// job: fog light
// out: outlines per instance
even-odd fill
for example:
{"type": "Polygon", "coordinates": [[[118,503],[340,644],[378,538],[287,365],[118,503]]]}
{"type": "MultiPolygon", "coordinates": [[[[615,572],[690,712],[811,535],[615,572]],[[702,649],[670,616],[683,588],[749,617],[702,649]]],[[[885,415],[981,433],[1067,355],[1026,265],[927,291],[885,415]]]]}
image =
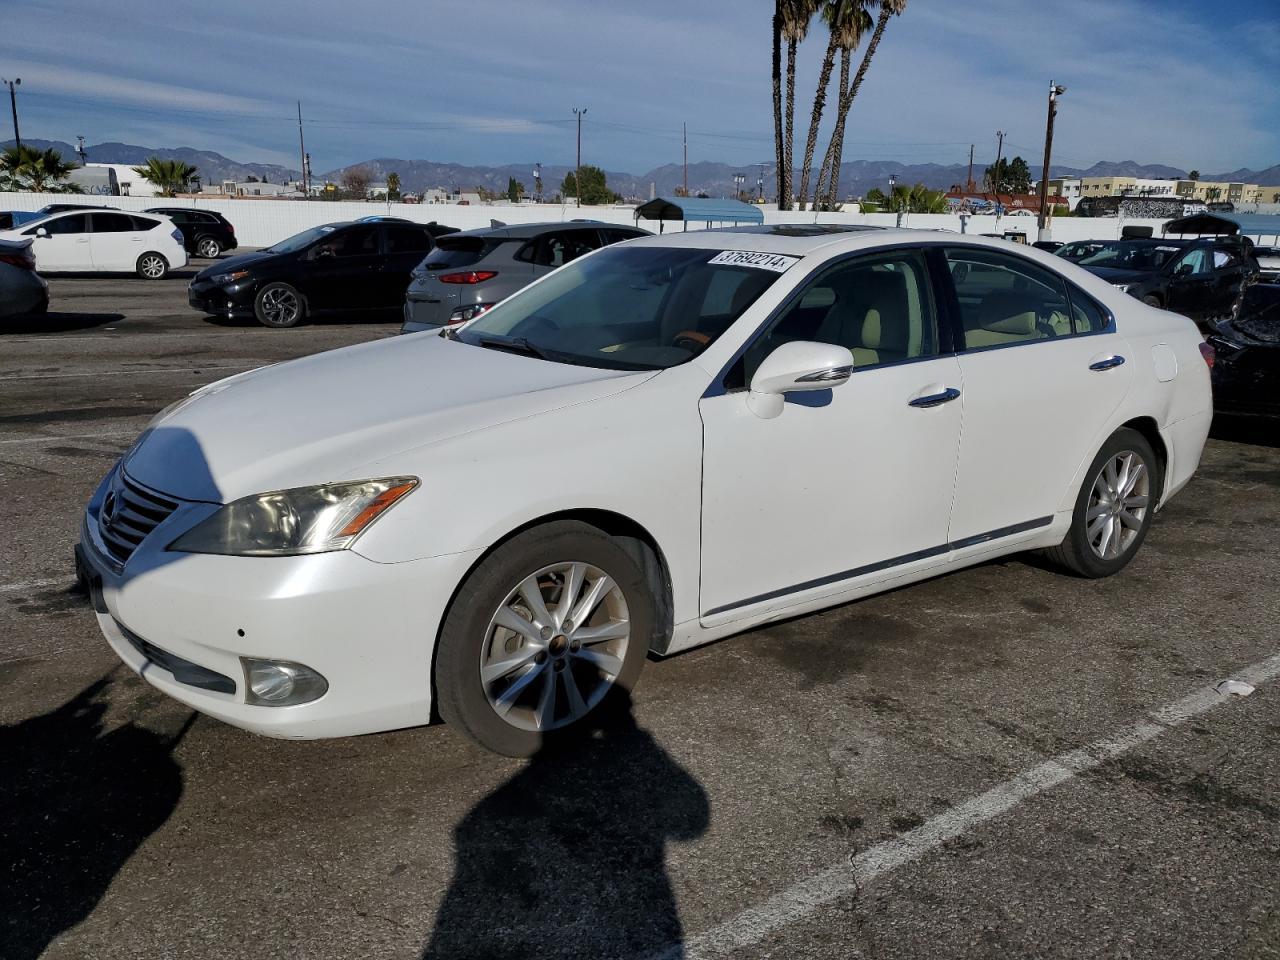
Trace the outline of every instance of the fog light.
{"type": "Polygon", "coordinates": [[[324,695],[328,686],[325,678],[314,670],[304,665],[292,662],[241,657],[246,679],[246,704],[267,706],[289,706],[313,701],[324,695]]]}

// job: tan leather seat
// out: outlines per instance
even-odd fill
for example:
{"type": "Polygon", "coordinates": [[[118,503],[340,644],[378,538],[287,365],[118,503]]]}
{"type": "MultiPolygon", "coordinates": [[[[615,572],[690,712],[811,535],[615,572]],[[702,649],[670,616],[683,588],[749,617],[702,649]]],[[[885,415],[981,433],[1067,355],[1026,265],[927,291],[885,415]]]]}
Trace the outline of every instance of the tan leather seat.
{"type": "Polygon", "coordinates": [[[999,291],[986,295],[977,314],[982,321],[980,326],[966,329],[965,338],[967,347],[985,347],[1045,338],[1045,333],[1036,326],[1041,301],[1028,291],[999,291]]]}
{"type": "Polygon", "coordinates": [[[823,323],[820,340],[848,346],[854,356],[855,367],[871,365],[905,359],[908,354],[909,324],[906,278],[898,271],[866,269],[858,271],[851,282],[837,291],[837,300],[823,323]]]}

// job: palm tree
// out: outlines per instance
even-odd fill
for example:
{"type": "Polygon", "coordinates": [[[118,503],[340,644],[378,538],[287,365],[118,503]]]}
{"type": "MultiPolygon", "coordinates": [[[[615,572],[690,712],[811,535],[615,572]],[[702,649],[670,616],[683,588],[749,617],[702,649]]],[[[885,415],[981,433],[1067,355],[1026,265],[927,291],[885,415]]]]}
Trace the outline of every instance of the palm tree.
{"type": "MultiPolygon", "coordinates": [[[[852,53],[857,47],[862,37],[873,26],[868,9],[876,0],[859,0],[852,4],[841,4],[838,21],[833,26],[833,39],[841,53],[841,65],[837,105],[843,104],[846,89],[849,83],[852,53]]],[[[830,175],[834,152],[829,145],[815,185],[813,207],[817,210],[825,181],[830,175]]],[[[843,113],[838,108],[837,119],[838,130],[843,138],[843,113]]],[[[831,209],[835,204],[833,199],[826,204],[831,209]]],[[[836,192],[832,189],[833,198],[836,192]]],[[[836,179],[838,186],[838,173],[836,179]]]]}
{"type": "Polygon", "coordinates": [[[135,173],[159,188],[161,195],[165,197],[171,197],[186,189],[192,180],[198,176],[198,168],[177,159],[164,159],[154,156],[149,158],[144,166],[133,168],[135,173]]]}
{"type": "Polygon", "coordinates": [[[821,0],[787,0],[782,7],[781,31],[787,42],[787,65],[785,119],[785,127],[783,138],[784,163],[788,189],[780,198],[779,209],[790,209],[792,192],[790,188],[794,168],[793,157],[794,100],[797,47],[805,39],[811,20],[819,8],[821,0]]]}
{"type": "Polygon", "coordinates": [[[59,153],[51,148],[42,151],[28,146],[5,148],[0,157],[0,180],[6,188],[40,193],[49,192],[80,192],[79,186],[64,183],[75,165],[65,162],[59,153]]]}
{"type": "Polygon", "coordinates": [[[775,0],[775,7],[772,19],[772,84],[776,166],[777,172],[776,177],[779,209],[785,209],[782,198],[786,195],[789,179],[785,173],[784,160],[781,79],[781,49],[783,12],[788,0],[775,0]]]}
{"type": "MultiPolygon", "coordinates": [[[[856,47],[863,32],[871,27],[871,19],[865,8],[872,0],[825,0],[821,15],[829,30],[829,40],[820,72],[801,172],[801,185],[798,193],[799,210],[805,207],[819,127],[825,107],[826,94],[837,50],[848,50],[856,47]]],[[[846,66],[842,71],[841,92],[848,79],[846,66]]]]}
{"type": "Polygon", "coordinates": [[[879,10],[873,33],[856,74],[852,83],[842,90],[835,130],[828,148],[828,159],[823,162],[829,173],[828,205],[834,208],[837,198],[846,118],[871,63],[891,16],[900,15],[905,9],[908,0],[878,0],[879,10]]]}

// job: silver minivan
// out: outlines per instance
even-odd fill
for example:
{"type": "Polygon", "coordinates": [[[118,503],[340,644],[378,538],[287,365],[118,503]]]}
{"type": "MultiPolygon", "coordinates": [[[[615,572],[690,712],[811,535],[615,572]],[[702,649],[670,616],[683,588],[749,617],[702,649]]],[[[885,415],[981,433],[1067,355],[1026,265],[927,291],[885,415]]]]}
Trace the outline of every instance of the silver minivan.
{"type": "Polygon", "coordinates": [[[643,229],[589,221],[569,221],[502,226],[455,233],[437,237],[435,246],[414,272],[406,296],[402,333],[411,333],[468,321],[546,273],[596,248],[650,234],[643,229]]]}

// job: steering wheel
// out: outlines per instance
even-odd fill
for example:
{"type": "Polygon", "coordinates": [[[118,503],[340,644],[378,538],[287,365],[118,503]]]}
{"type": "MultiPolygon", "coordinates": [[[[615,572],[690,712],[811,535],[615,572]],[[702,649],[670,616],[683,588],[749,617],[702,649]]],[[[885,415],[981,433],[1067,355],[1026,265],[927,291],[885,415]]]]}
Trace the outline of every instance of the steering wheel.
{"type": "Polygon", "coordinates": [[[674,337],[672,342],[675,347],[687,350],[692,353],[699,352],[710,344],[711,338],[706,334],[692,330],[683,330],[674,337]]]}

